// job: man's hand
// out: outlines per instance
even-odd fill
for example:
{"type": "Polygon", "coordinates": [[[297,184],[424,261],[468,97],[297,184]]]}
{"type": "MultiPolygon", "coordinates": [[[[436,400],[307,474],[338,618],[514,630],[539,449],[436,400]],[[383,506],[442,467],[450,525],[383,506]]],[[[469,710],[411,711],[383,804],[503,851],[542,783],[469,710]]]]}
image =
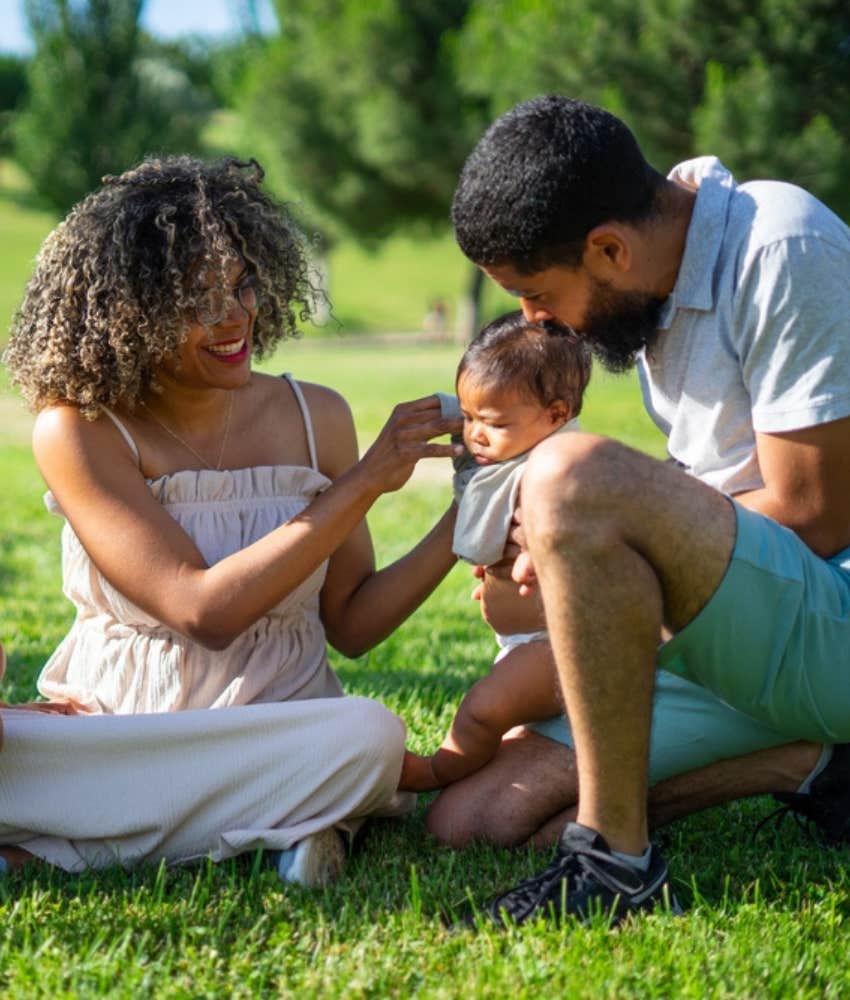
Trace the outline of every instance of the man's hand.
{"type": "Polygon", "coordinates": [[[537,577],[531,557],[527,551],[522,551],[517,557],[513,564],[511,578],[519,585],[518,592],[522,597],[529,597],[537,592],[537,577]]]}
{"type": "Polygon", "coordinates": [[[522,524],[522,507],[517,503],[509,536],[509,543],[506,549],[515,548],[516,554],[512,564],[511,577],[519,586],[519,594],[525,598],[536,591],[537,579],[532,560],[527,550],[525,537],[522,524]]]}

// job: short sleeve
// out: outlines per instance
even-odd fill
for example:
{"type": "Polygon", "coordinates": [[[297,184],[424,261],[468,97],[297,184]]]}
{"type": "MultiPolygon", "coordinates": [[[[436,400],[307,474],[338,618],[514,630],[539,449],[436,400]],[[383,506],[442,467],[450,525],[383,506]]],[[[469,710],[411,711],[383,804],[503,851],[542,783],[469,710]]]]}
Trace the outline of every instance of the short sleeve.
{"type": "Polygon", "coordinates": [[[735,328],[743,378],[751,399],[753,427],[760,432],[783,432],[826,423],[850,415],[850,255],[848,249],[813,235],[781,240],[761,248],[748,265],[737,290],[735,328]]]}

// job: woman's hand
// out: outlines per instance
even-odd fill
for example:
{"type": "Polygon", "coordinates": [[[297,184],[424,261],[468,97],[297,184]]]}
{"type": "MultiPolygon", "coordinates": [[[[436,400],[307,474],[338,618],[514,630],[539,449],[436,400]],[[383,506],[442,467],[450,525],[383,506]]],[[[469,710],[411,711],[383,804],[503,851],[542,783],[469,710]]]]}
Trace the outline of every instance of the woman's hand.
{"type": "MultiPolygon", "coordinates": [[[[45,714],[58,715],[75,715],[79,714],[73,704],[69,702],[51,701],[34,701],[36,702],[18,703],[13,704],[0,702],[0,708],[7,710],[12,710],[35,711],[45,714]]],[[[2,727],[0,727],[0,732],[2,732],[2,727]]]]}
{"type": "Polygon", "coordinates": [[[398,490],[406,483],[419,459],[430,457],[452,457],[462,452],[462,445],[432,443],[432,438],[458,431],[462,425],[462,420],[442,418],[438,396],[432,395],[397,405],[377,438],[361,460],[361,465],[369,471],[381,493],[398,490]]]}

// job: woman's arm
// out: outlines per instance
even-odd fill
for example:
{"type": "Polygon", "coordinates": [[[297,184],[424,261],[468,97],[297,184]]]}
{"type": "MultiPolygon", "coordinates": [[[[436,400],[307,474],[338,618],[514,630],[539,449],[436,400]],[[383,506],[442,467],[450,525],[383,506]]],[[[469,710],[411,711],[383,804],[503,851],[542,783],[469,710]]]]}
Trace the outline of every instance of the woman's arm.
{"type": "MultiPolygon", "coordinates": [[[[307,578],[355,529],[379,494],[401,488],[419,457],[451,454],[451,446],[430,444],[428,439],[445,431],[435,396],[397,406],[381,434],[364,459],[348,468],[299,515],[249,546],[209,567],[192,539],[155,500],[120,434],[106,418],[88,423],[73,406],[54,406],[40,413],[32,436],[35,456],[44,477],[93,562],[113,586],[157,620],[211,648],[223,648],[307,578]]],[[[328,420],[341,436],[353,434],[347,406],[341,402],[328,420]]]]}
{"type": "Polygon", "coordinates": [[[451,547],[456,508],[451,507],[421,541],[407,554],[379,571],[375,569],[374,552],[366,523],[361,523],[332,556],[321,598],[321,615],[328,639],[336,649],[348,656],[358,656],[380,642],[420,606],[445,576],[456,560],[451,547]]]}
{"type": "MultiPolygon", "coordinates": [[[[357,656],[374,646],[388,635],[424,601],[444,577],[456,560],[451,547],[456,510],[453,504],[418,544],[409,553],[377,572],[372,542],[365,518],[353,529],[332,556],[321,596],[321,616],[329,640],[333,646],[346,655],[357,656]]],[[[357,444],[352,421],[347,420],[348,434],[341,433],[341,422],[335,421],[333,429],[329,424],[326,410],[319,416],[310,393],[315,387],[303,386],[312,411],[321,471],[335,480],[357,462],[357,444]]]]}

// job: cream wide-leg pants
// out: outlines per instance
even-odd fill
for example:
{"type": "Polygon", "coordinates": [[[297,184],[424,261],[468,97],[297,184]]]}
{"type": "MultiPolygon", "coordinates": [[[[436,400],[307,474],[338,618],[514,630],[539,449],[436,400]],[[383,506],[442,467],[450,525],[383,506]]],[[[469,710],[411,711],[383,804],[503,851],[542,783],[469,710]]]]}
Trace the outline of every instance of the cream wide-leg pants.
{"type": "Polygon", "coordinates": [[[219,860],[256,848],[285,849],[310,834],[333,825],[345,827],[370,814],[393,815],[411,810],[416,797],[395,792],[402,764],[404,722],[379,703],[359,696],[143,715],[51,715],[29,710],[2,709],[3,744],[0,750],[0,845],[14,845],[70,872],[116,864],[177,863],[204,857],[219,860]]]}

